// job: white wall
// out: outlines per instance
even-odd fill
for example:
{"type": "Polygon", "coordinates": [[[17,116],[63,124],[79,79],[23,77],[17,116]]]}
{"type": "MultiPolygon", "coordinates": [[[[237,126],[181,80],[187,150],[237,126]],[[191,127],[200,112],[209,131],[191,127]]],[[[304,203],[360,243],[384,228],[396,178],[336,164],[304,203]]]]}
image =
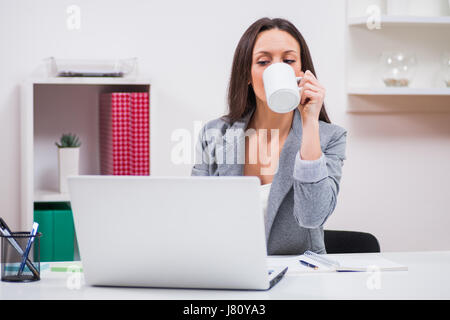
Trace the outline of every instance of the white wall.
{"type": "Polygon", "coordinates": [[[358,115],[345,113],[345,2],[341,0],[301,1],[236,1],[146,1],[138,0],[116,1],[9,0],[0,2],[0,39],[2,46],[0,53],[0,151],[0,214],[14,227],[18,226],[20,137],[19,118],[19,85],[37,66],[44,57],[53,56],[63,58],[107,58],[139,56],[141,76],[151,79],[152,87],[151,105],[154,113],[152,152],[152,167],[154,175],[189,175],[191,165],[175,165],[171,163],[170,152],[175,143],[170,140],[174,129],[183,128],[193,131],[195,121],[205,121],[222,115],[225,110],[226,89],[235,47],[242,34],[251,23],[263,16],[287,18],[299,28],[309,45],[319,80],[327,87],[326,105],[332,121],[349,130],[347,155],[338,206],[334,214],[326,224],[326,228],[369,231],[375,234],[381,242],[382,250],[389,251],[431,250],[450,249],[450,220],[448,203],[450,170],[450,114],[425,114],[358,115]],[[66,29],[66,7],[76,3],[81,9],[81,29],[73,31],[66,29]]]}

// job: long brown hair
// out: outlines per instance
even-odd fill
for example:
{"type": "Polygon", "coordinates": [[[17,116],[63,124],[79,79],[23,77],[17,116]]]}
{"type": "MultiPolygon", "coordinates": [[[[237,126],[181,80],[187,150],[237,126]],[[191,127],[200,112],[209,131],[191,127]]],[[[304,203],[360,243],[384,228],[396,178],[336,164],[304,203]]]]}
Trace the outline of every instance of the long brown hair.
{"type": "MultiPolygon", "coordinates": [[[[247,83],[251,76],[252,56],[255,43],[258,34],[264,31],[276,28],[287,32],[295,38],[300,46],[302,72],[309,70],[316,76],[311,56],[306,42],[301,34],[295,26],[290,22],[281,18],[272,19],[265,17],[253,23],[245,32],[241,38],[236,48],[233,60],[231,75],[228,88],[228,113],[223,118],[232,123],[243,117],[256,108],[256,97],[252,85],[247,83]]],[[[319,116],[319,120],[331,123],[325,109],[325,105],[323,103],[319,116]]]]}

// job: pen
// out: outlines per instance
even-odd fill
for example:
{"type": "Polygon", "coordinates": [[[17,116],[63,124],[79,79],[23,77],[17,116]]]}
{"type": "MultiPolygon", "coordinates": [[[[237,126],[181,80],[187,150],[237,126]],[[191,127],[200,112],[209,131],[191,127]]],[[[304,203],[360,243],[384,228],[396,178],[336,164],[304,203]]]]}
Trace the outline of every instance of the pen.
{"type": "Polygon", "coordinates": [[[39,224],[36,222],[34,222],[33,225],[32,230],[30,233],[30,237],[27,244],[25,251],[23,255],[21,264],[19,268],[18,275],[19,276],[21,275],[24,269],[26,262],[27,261],[30,249],[36,235],[39,224]]]}
{"type": "Polygon", "coordinates": [[[314,265],[303,260],[299,260],[299,261],[301,264],[311,268],[316,269],[314,270],[318,269],[318,266],[314,265]]]}
{"type": "Polygon", "coordinates": [[[15,240],[11,235],[11,231],[7,225],[1,217],[0,218],[0,230],[5,237],[8,237],[8,239],[11,244],[19,253],[21,256],[23,253],[23,251],[15,240]]]}
{"type": "MultiPolygon", "coordinates": [[[[17,251],[20,255],[23,255],[23,251],[17,242],[12,235],[12,233],[5,221],[0,217],[0,231],[17,251]]],[[[35,277],[39,278],[39,272],[30,261],[31,260],[27,259],[26,262],[27,265],[35,276],[35,277]]]]}

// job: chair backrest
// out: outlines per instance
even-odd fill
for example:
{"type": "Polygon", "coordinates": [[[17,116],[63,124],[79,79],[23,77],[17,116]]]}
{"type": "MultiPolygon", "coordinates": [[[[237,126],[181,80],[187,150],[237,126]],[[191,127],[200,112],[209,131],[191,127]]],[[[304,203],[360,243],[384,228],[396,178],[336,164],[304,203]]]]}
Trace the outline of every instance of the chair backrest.
{"type": "Polygon", "coordinates": [[[361,253],[380,252],[380,246],[378,241],[375,236],[369,233],[352,231],[324,230],[324,238],[326,250],[327,253],[361,253]]]}

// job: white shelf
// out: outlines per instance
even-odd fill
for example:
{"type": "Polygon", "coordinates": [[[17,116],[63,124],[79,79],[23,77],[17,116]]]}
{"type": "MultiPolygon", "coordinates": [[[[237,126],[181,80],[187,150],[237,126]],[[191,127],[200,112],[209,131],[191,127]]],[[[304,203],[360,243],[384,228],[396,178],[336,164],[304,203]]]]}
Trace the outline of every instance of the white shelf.
{"type": "Polygon", "coordinates": [[[35,190],[34,195],[34,202],[68,202],[70,201],[70,197],[68,193],[60,193],[56,191],[50,190],[35,190]]]}
{"type": "Polygon", "coordinates": [[[367,88],[351,87],[347,90],[349,95],[388,95],[411,96],[418,96],[416,95],[425,96],[450,96],[450,88],[401,88],[397,87],[385,88],[367,88]]]}
{"type": "MultiPolygon", "coordinates": [[[[20,113],[21,129],[21,204],[20,227],[26,229],[33,220],[34,203],[41,202],[70,202],[69,194],[62,194],[58,192],[57,161],[57,155],[54,144],[62,132],[69,131],[76,132],[83,141],[84,152],[80,155],[80,174],[100,174],[99,161],[98,98],[101,93],[120,90],[146,92],[150,93],[150,81],[146,79],[126,78],[82,78],[78,77],[70,78],[45,77],[41,78],[32,77],[25,80],[21,87],[21,109],[20,113]]],[[[154,119],[150,108],[150,122],[154,119]]],[[[153,141],[150,130],[150,141],[153,141]]],[[[153,128],[151,122],[149,129],[153,128]]],[[[150,173],[152,168],[150,163],[150,173]]]]}
{"type": "MultiPolygon", "coordinates": [[[[382,15],[380,21],[381,27],[386,26],[450,26],[450,16],[430,17],[408,16],[390,16],[382,15]]],[[[364,16],[362,17],[354,17],[348,18],[348,25],[351,27],[365,27],[367,22],[368,16],[364,16]]]]}
{"type": "Polygon", "coordinates": [[[345,64],[346,92],[346,111],[362,113],[413,113],[429,112],[450,113],[450,88],[445,87],[439,57],[448,50],[448,35],[450,31],[450,15],[444,16],[435,16],[389,15],[383,13],[380,17],[380,29],[372,29],[368,28],[375,22],[371,19],[368,27],[367,23],[370,16],[364,13],[366,7],[358,1],[347,1],[347,16],[345,37],[346,55],[345,64]],[[374,81],[374,79],[381,79],[382,73],[380,69],[380,54],[385,51],[402,51],[415,53],[419,62],[417,66],[417,74],[421,76],[414,79],[413,87],[386,87],[382,81],[374,81]]]}

